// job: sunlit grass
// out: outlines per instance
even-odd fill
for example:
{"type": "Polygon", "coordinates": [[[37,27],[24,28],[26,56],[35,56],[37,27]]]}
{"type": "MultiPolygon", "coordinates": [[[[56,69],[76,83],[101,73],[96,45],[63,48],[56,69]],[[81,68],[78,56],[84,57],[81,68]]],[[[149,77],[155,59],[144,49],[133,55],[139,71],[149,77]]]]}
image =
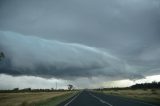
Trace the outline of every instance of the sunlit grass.
{"type": "Polygon", "coordinates": [[[37,103],[48,100],[52,98],[68,94],[72,93],[68,91],[69,92],[39,92],[35,93],[31,92],[23,93],[0,93],[0,106],[25,106],[29,105],[27,106],[35,105],[35,103],[37,103]]]}
{"type": "Polygon", "coordinates": [[[73,92],[72,92],[62,95],[55,97],[49,99],[44,101],[40,101],[39,103],[34,104],[34,106],[56,106],[61,103],[74,96],[77,92],[75,91],[73,92]]]}
{"type": "Polygon", "coordinates": [[[144,101],[149,102],[160,103],[160,89],[139,89],[131,90],[133,89],[130,89],[126,90],[111,90],[99,91],[104,93],[107,94],[116,95],[125,97],[130,98],[138,99],[144,101]]]}

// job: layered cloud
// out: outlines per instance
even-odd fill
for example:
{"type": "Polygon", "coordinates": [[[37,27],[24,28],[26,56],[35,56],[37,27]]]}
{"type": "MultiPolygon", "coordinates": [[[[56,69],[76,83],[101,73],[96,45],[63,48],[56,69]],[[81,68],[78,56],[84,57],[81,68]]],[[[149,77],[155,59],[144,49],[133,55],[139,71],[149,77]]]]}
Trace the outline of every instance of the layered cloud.
{"type": "Polygon", "coordinates": [[[46,40],[38,37],[32,36],[24,36],[24,35],[12,32],[2,32],[1,30],[0,35],[1,39],[0,40],[0,45],[1,51],[3,51],[6,56],[4,57],[6,57],[2,62],[1,60],[0,69],[0,73],[2,73],[14,75],[28,75],[46,77],[54,77],[61,78],[65,79],[65,78],[69,79],[81,77],[85,77],[89,78],[97,76],[109,77],[124,78],[134,78],[142,76],[136,73],[126,70],[126,65],[123,61],[116,57],[103,50],[93,47],[86,46],[81,44],[71,43],[66,43],[54,40],[46,40]]]}
{"type": "Polygon", "coordinates": [[[160,74],[160,30],[160,0],[103,0],[99,1],[95,0],[64,0],[60,1],[46,0],[47,1],[39,0],[30,1],[32,0],[16,0],[12,1],[0,0],[0,51],[5,52],[5,59],[0,62],[0,74],[9,74],[12,76],[16,76],[20,77],[22,75],[37,76],[47,78],[55,78],[68,79],[80,83],[80,85],[90,85],[90,83],[98,84],[102,81],[111,80],[143,78],[143,76],[158,75],[160,74]]]}

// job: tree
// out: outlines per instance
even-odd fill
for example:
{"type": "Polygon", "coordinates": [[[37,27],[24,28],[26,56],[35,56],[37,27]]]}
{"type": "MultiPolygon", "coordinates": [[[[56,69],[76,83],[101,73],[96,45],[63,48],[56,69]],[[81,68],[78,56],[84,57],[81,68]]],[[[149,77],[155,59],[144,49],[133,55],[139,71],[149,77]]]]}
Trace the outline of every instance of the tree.
{"type": "Polygon", "coordinates": [[[13,91],[18,91],[20,89],[18,88],[14,88],[13,91]]]}
{"type": "Polygon", "coordinates": [[[68,90],[72,90],[73,89],[73,85],[69,84],[68,86],[68,90]]]}

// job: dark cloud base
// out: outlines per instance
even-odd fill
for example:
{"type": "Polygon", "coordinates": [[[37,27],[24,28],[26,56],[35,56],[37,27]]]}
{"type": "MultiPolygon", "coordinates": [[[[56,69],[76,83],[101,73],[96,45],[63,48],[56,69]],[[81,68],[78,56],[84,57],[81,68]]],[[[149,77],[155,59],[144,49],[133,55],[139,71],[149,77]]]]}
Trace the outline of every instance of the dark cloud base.
{"type": "Polygon", "coordinates": [[[58,42],[53,40],[47,40],[36,37],[31,37],[33,36],[27,37],[16,33],[10,32],[1,32],[1,40],[0,44],[1,50],[3,50],[6,55],[6,58],[0,62],[0,73],[3,73],[12,75],[16,76],[23,75],[34,76],[38,76],[46,78],[50,78],[54,77],[64,79],[74,79],[84,77],[88,78],[97,77],[105,77],[117,79],[129,78],[131,79],[138,78],[142,78],[143,76],[142,75],[137,73],[138,72],[129,72],[129,71],[125,69],[125,65],[122,60],[121,60],[114,56],[104,51],[100,50],[97,48],[87,46],[79,44],[58,42]]]}
{"type": "Polygon", "coordinates": [[[28,1],[20,0],[9,1],[5,0],[1,0],[0,3],[0,51],[5,51],[6,58],[2,61],[0,61],[0,73],[3,73],[13,75],[25,75],[38,76],[48,78],[54,77],[59,78],[69,79],[81,77],[90,78],[95,76],[104,77],[111,79],[120,79],[129,78],[131,79],[144,77],[150,75],[160,74],[160,32],[159,28],[160,24],[160,0],[111,0],[113,1],[105,0],[100,1],[94,0],[66,0],[59,1],[47,0],[46,1],[40,0],[28,1]]]}

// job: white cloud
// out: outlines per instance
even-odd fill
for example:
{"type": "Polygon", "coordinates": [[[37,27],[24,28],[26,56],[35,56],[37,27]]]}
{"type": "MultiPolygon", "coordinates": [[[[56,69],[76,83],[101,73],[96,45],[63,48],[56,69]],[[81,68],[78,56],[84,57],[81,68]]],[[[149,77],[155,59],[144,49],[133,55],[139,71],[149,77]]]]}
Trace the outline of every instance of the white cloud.
{"type": "Polygon", "coordinates": [[[41,88],[49,88],[47,89],[54,88],[55,90],[56,86],[56,82],[57,84],[57,88],[60,89],[67,89],[67,85],[70,84],[74,85],[75,88],[83,89],[86,88],[103,88],[122,87],[127,87],[133,85],[137,83],[149,83],[155,81],[160,81],[160,75],[147,76],[147,77],[142,79],[136,80],[132,80],[126,79],[120,80],[106,81],[108,80],[104,78],[94,77],[90,79],[91,78],[79,78],[73,81],[70,81],[53,78],[49,79],[39,78],[41,77],[27,76],[18,76],[14,77],[9,75],[1,74],[0,75],[0,89],[10,89],[17,88],[17,87],[21,89],[26,88],[34,88],[32,89],[41,88]]]}
{"type": "Polygon", "coordinates": [[[30,88],[34,89],[39,88],[37,89],[44,88],[50,88],[48,89],[52,88],[56,89],[56,82],[57,84],[57,88],[60,89],[67,89],[67,84],[70,84],[66,81],[62,80],[53,78],[51,79],[46,79],[38,77],[30,76],[22,76],[14,77],[9,75],[1,74],[0,75],[0,89],[9,89],[18,88],[22,89],[25,88],[30,88]]]}
{"type": "Polygon", "coordinates": [[[115,87],[128,87],[138,83],[151,83],[155,81],[156,82],[160,82],[160,75],[151,75],[153,76],[148,76],[144,78],[135,80],[126,79],[120,80],[111,81],[103,82],[101,86],[104,87],[110,88],[115,87]]]}

